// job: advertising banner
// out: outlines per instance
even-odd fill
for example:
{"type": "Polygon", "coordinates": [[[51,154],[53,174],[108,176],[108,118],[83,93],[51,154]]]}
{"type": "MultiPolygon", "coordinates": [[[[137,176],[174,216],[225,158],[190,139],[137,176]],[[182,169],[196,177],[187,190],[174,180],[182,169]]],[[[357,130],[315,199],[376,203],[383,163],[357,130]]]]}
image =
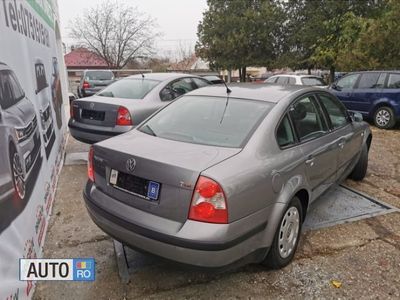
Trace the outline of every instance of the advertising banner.
{"type": "Polygon", "coordinates": [[[58,10],[56,0],[0,0],[0,299],[30,299],[32,295],[35,283],[31,281],[20,281],[19,266],[20,259],[42,258],[42,249],[53,202],[58,176],[62,165],[65,143],[66,121],[64,113],[63,101],[66,97],[65,73],[58,21],[58,10]]]}

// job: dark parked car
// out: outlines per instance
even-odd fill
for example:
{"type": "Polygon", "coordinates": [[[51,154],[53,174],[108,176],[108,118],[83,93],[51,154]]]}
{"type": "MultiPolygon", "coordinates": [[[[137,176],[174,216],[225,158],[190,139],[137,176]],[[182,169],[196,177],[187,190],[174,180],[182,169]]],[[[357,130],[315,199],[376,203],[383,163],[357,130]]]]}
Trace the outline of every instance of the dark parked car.
{"type": "Polygon", "coordinates": [[[77,89],[77,93],[79,98],[91,96],[100,91],[113,82],[114,82],[114,73],[110,70],[85,70],[82,75],[79,81],[79,85],[77,89]]]}
{"type": "Polygon", "coordinates": [[[7,227],[23,207],[25,202],[29,197],[27,190],[27,183],[31,181],[31,177],[36,175],[32,173],[34,166],[40,162],[41,143],[38,122],[33,104],[27,99],[23,90],[15,74],[7,65],[0,63],[0,145],[1,149],[0,154],[0,232],[7,227]]]}
{"type": "Polygon", "coordinates": [[[357,181],[363,179],[366,173],[372,136],[368,126],[359,114],[350,114],[334,95],[320,88],[253,84],[232,86],[229,94],[224,86],[211,86],[196,90],[183,96],[161,110],[130,132],[93,145],[89,153],[88,181],[84,191],[85,202],[93,221],[108,234],[132,247],[179,262],[200,267],[222,268],[237,262],[262,262],[273,268],[283,267],[293,259],[300,236],[301,228],[310,204],[331,186],[349,176],[357,181]]]}
{"type": "Polygon", "coordinates": [[[153,73],[144,75],[134,75],[115,82],[94,96],[87,98],[75,100],[71,106],[71,117],[68,125],[72,136],[78,140],[88,143],[94,143],[128,131],[133,128],[157,110],[176,98],[188,92],[201,87],[211,85],[208,81],[197,76],[185,74],[171,73],[153,73]]]}
{"type": "Polygon", "coordinates": [[[400,71],[369,71],[367,72],[357,72],[348,74],[331,85],[330,89],[342,102],[349,110],[360,112],[366,119],[372,119],[375,125],[379,128],[389,129],[395,126],[396,121],[400,119],[400,71]]]}

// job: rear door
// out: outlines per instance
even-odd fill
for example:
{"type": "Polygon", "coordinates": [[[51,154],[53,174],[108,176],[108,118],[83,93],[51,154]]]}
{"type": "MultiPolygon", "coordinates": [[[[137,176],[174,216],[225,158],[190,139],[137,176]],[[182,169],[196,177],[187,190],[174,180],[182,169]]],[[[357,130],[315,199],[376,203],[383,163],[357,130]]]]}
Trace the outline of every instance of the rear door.
{"type": "Polygon", "coordinates": [[[336,84],[332,86],[332,91],[341,101],[348,109],[352,109],[353,105],[352,98],[353,89],[360,75],[360,74],[356,73],[354,74],[350,74],[338,80],[336,84]]]}
{"type": "MultiPolygon", "coordinates": [[[[381,99],[385,99],[388,102],[392,102],[392,106],[400,106],[400,73],[389,73],[388,75],[387,82],[386,86],[382,90],[381,99]]],[[[397,115],[397,117],[400,117],[400,115],[397,115]]]]}
{"type": "Polygon", "coordinates": [[[353,90],[353,94],[351,96],[351,100],[347,107],[351,110],[358,111],[366,115],[371,109],[373,102],[378,99],[381,95],[382,90],[385,80],[385,73],[375,72],[369,72],[365,73],[362,73],[353,90]]]}
{"type": "Polygon", "coordinates": [[[304,165],[308,181],[313,193],[316,197],[320,194],[334,182],[336,177],[337,159],[337,144],[332,142],[332,138],[330,137],[327,123],[314,95],[303,96],[294,103],[290,109],[290,116],[304,156],[304,165]]]}
{"type": "Polygon", "coordinates": [[[325,113],[331,130],[331,138],[335,144],[337,144],[338,153],[337,160],[337,179],[339,179],[346,171],[358,153],[360,151],[363,139],[362,133],[356,133],[354,130],[353,124],[344,106],[335,98],[327,93],[319,93],[318,96],[321,106],[325,113]]]}

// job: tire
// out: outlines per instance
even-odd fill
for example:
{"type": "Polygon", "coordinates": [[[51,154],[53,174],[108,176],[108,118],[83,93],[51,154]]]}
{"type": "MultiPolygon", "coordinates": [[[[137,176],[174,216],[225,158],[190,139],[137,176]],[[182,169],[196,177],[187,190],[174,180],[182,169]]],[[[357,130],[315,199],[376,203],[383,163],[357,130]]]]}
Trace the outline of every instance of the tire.
{"type": "Polygon", "coordinates": [[[278,225],[271,248],[262,264],[272,269],[279,269],[284,267],[291,262],[295,254],[298,244],[300,236],[302,223],[303,223],[302,216],[302,206],[299,198],[295,197],[290,201],[278,225]],[[290,243],[285,248],[284,244],[288,239],[290,243]],[[288,223],[289,219],[293,222],[288,223]],[[287,225],[292,224],[290,227],[287,225]]]}
{"type": "Polygon", "coordinates": [[[377,108],[377,109],[374,114],[373,119],[375,126],[381,129],[389,129],[394,127],[396,123],[396,121],[394,113],[392,108],[385,106],[384,106],[377,108]]]}
{"type": "Polygon", "coordinates": [[[10,160],[11,172],[12,180],[16,196],[17,196],[19,200],[23,200],[25,198],[26,194],[26,186],[25,177],[22,169],[21,160],[18,153],[15,149],[15,147],[11,146],[10,149],[10,160]]]}
{"type": "Polygon", "coordinates": [[[364,144],[358,161],[353,170],[349,176],[352,180],[359,181],[363,180],[366,174],[368,166],[368,149],[367,144],[364,144]]]}

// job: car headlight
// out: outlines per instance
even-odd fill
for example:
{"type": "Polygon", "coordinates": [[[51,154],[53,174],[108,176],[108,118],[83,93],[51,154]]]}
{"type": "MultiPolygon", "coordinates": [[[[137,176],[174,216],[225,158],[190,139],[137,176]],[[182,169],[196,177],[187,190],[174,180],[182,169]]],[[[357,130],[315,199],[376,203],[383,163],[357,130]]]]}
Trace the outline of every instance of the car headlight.
{"type": "Polygon", "coordinates": [[[25,129],[21,128],[22,129],[18,128],[15,128],[15,134],[18,141],[19,141],[23,140],[26,136],[25,133],[25,129]]]}
{"type": "Polygon", "coordinates": [[[40,112],[40,116],[41,120],[42,128],[45,128],[45,119],[44,114],[42,110],[38,111],[40,112]]]}

